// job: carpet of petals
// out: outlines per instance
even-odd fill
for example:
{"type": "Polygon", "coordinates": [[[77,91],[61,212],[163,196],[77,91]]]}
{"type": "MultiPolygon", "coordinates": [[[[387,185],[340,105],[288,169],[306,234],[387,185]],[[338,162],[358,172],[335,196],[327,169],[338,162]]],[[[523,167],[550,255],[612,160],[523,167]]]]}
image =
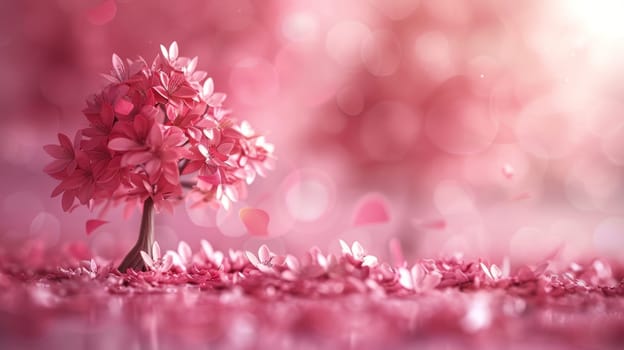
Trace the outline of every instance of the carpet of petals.
{"type": "Polygon", "coordinates": [[[456,257],[445,259],[423,259],[411,264],[392,265],[368,254],[359,243],[347,244],[341,241],[342,253],[338,255],[326,254],[314,248],[301,257],[276,255],[265,245],[257,251],[217,251],[206,241],[201,241],[201,249],[194,252],[182,241],[176,251],[167,251],[161,256],[158,246],[150,256],[144,255],[149,271],[120,274],[113,264],[97,257],[81,262],[67,253],[49,257],[29,253],[0,251],[0,349],[22,348],[107,349],[111,348],[136,349],[150,348],[273,349],[355,348],[360,349],[417,348],[432,349],[570,349],[619,348],[624,342],[624,266],[599,259],[578,263],[545,262],[535,266],[511,266],[507,261],[499,266],[482,259],[466,261],[456,257]]]}

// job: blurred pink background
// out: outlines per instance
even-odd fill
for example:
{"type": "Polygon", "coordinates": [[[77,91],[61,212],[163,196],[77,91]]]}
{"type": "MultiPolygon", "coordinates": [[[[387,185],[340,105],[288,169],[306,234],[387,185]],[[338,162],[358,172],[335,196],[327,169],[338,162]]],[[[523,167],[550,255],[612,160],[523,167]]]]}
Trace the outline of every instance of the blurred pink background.
{"type": "Polygon", "coordinates": [[[266,242],[273,251],[298,253],[315,244],[324,250],[338,251],[338,238],[359,241],[373,253],[386,258],[389,239],[398,237],[408,257],[434,257],[462,252],[467,257],[532,261],[555,257],[568,261],[600,256],[623,259],[624,241],[624,134],[623,101],[624,26],[620,19],[624,4],[616,0],[506,1],[421,0],[275,1],[230,0],[226,1],[80,0],[25,0],[0,3],[0,101],[3,125],[0,129],[0,245],[22,248],[39,241],[54,249],[68,249],[68,242],[80,241],[104,259],[119,259],[137,237],[139,216],[124,221],[119,210],[105,216],[111,222],[87,237],[83,224],[97,215],[82,207],[70,214],[62,212],[59,198],[49,198],[56,182],[41,171],[49,160],[41,145],[55,142],[57,131],[70,134],[87,123],[81,113],[86,97],[106,84],[99,74],[111,71],[111,56],[154,58],[160,45],[178,41],[183,56],[199,56],[199,67],[214,78],[217,90],[228,93],[226,104],[240,118],[248,120],[276,146],[277,169],[251,186],[249,197],[230,212],[188,211],[182,203],[174,215],[158,215],[156,237],[163,247],[172,249],[181,238],[197,249],[199,239],[207,239],[220,249],[232,247],[252,250],[266,242]],[[248,236],[236,213],[247,206],[264,209],[271,216],[269,239],[248,236]]]}

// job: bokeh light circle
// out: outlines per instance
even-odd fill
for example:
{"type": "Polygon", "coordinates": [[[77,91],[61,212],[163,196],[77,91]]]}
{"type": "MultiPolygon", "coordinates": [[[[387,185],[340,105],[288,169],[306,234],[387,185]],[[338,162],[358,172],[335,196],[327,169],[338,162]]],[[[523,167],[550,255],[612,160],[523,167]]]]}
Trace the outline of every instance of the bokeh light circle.
{"type": "Polygon", "coordinates": [[[336,95],[336,102],[340,110],[344,113],[350,115],[357,115],[361,113],[364,107],[364,97],[362,93],[358,87],[354,86],[345,86],[338,91],[336,95]]]}
{"type": "Polygon", "coordinates": [[[372,5],[387,17],[392,20],[402,20],[408,17],[413,14],[420,4],[420,0],[394,0],[390,1],[386,0],[368,0],[372,5]]]}
{"type": "Polygon", "coordinates": [[[360,55],[363,41],[367,39],[371,34],[370,29],[361,22],[348,20],[338,23],[331,28],[327,34],[326,41],[326,50],[329,56],[337,63],[345,67],[350,67],[354,66],[360,62],[360,55]]]}
{"type": "Polygon", "coordinates": [[[303,169],[294,172],[284,181],[284,202],[287,210],[291,217],[297,221],[310,223],[317,221],[327,215],[334,205],[335,199],[335,189],[332,181],[326,176],[317,170],[309,169],[303,169]]]}
{"type": "Polygon", "coordinates": [[[215,210],[207,206],[202,204],[203,197],[201,193],[197,192],[190,192],[185,199],[185,206],[186,212],[191,221],[196,225],[202,227],[213,227],[217,226],[217,215],[215,210]]]}
{"type": "Polygon", "coordinates": [[[512,261],[525,262],[540,262],[544,259],[557,252],[563,245],[564,241],[561,237],[548,231],[538,227],[531,227],[528,226],[518,229],[512,237],[509,243],[510,247],[510,253],[512,261]]]}
{"type": "Polygon", "coordinates": [[[312,180],[304,180],[299,183],[291,187],[286,194],[286,203],[290,213],[293,217],[301,221],[314,221],[321,217],[325,212],[329,204],[329,197],[328,190],[322,183],[312,180]]]}
{"type": "Polygon", "coordinates": [[[420,129],[419,115],[415,111],[405,104],[393,101],[385,101],[377,104],[367,111],[362,118],[360,129],[360,143],[363,149],[371,159],[379,161],[392,161],[401,160],[409,150],[415,141],[420,129]]]}
{"type": "Polygon", "coordinates": [[[272,64],[259,58],[248,58],[240,61],[233,67],[230,77],[230,86],[235,93],[235,97],[239,99],[246,104],[259,105],[263,105],[271,102],[279,89],[279,83],[276,72],[272,64]]]}
{"type": "Polygon", "coordinates": [[[624,175],[624,169],[616,166],[599,156],[588,156],[574,162],[568,171],[564,179],[566,197],[573,206],[581,210],[617,210],[618,201],[621,208],[623,202],[620,197],[624,191],[624,184],[621,180],[624,175]]]}
{"type": "Polygon", "coordinates": [[[284,20],[283,19],[281,30],[284,37],[293,42],[310,42],[317,38],[318,32],[318,21],[311,13],[303,12],[294,12],[288,14],[284,20]]]}
{"type": "Polygon", "coordinates": [[[448,39],[443,32],[435,31],[428,31],[419,35],[414,41],[411,53],[413,62],[412,66],[424,71],[431,79],[437,82],[441,82],[451,77],[457,72],[453,60],[453,54],[451,46],[448,39]]]}
{"type": "Polygon", "coordinates": [[[35,216],[31,223],[30,228],[30,235],[35,239],[45,242],[46,246],[52,246],[57,243],[60,237],[61,227],[60,221],[56,216],[48,212],[42,211],[35,216]]]}
{"type": "Polygon", "coordinates": [[[610,256],[617,256],[621,257],[624,249],[624,217],[609,217],[598,224],[594,232],[593,239],[594,247],[598,253],[610,256]]]}
{"type": "Polygon", "coordinates": [[[471,90],[470,84],[466,78],[459,76],[448,80],[441,86],[429,102],[426,109],[425,124],[425,132],[432,143],[442,150],[451,154],[460,155],[469,155],[481,152],[488,148],[493,143],[499,128],[499,121],[490,114],[487,100],[474,95],[471,90]]]}
{"type": "Polygon", "coordinates": [[[619,166],[624,166],[624,122],[623,122],[613,128],[603,136],[601,144],[603,152],[610,161],[619,166]]]}
{"type": "Polygon", "coordinates": [[[374,32],[363,40],[361,51],[362,60],[368,72],[375,76],[381,77],[391,75],[398,70],[401,59],[401,48],[400,44],[393,33],[386,30],[374,32]]]}
{"type": "Polygon", "coordinates": [[[433,199],[434,199],[434,204],[437,210],[444,216],[461,213],[474,212],[475,208],[472,197],[462,185],[455,181],[446,180],[441,182],[435,187],[433,199]]]}
{"type": "Polygon", "coordinates": [[[518,142],[523,149],[537,157],[547,159],[557,159],[567,155],[578,145],[585,133],[585,124],[572,111],[565,109],[565,101],[559,101],[557,97],[549,97],[534,102],[526,107],[518,117],[514,130],[518,142]]]}

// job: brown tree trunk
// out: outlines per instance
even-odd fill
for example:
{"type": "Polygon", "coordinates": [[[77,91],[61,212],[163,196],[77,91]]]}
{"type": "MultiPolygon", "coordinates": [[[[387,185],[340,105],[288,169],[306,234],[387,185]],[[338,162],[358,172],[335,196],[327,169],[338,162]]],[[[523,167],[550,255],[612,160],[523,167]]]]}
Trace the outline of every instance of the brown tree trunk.
{"type": "Polygon", "coordinates": [[[143,207],[142,217],[140,231],[138,239],[134,246],[126,256],[118,267],[119,271],[124,272],[131,268],[136,271],[146,270],[145,265],[141,256],[140,252],[144,251],[152,257],[152,247],[154,240],[154,204],[152,199],[149,196],[145,201],[143,207]]]}

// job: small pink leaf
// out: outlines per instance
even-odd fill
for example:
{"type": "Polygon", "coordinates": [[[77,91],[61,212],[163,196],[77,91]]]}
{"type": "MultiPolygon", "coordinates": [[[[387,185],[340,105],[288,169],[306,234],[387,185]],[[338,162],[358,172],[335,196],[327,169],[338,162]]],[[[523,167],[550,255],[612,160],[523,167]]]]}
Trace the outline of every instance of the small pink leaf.
{"type": "Polygon", "coordinates": [[[239,216],[242,222],[247,230],[249,234],[256,236],[268,236],[268,226],[270,218],[268,214],[264,211],[260,209],[252,208],[242,208],[239,212],[239,216]]]}
{"type": "Polygon", "coordinates": [[[95,219],[91,219],[93,220],[88,220],[86,223],[86,234],[89,235],[99,227],[109,222],[107,221],[95,219]]]}
{"type": "Polygon", "coordinates": [[[353,219],[353,226],[360,226],[372,224],[376,224],[388,222],[390,219],[387,201],[384,197],[378,194],[370,194],[363,197],[357,205],[353,219]]]}

